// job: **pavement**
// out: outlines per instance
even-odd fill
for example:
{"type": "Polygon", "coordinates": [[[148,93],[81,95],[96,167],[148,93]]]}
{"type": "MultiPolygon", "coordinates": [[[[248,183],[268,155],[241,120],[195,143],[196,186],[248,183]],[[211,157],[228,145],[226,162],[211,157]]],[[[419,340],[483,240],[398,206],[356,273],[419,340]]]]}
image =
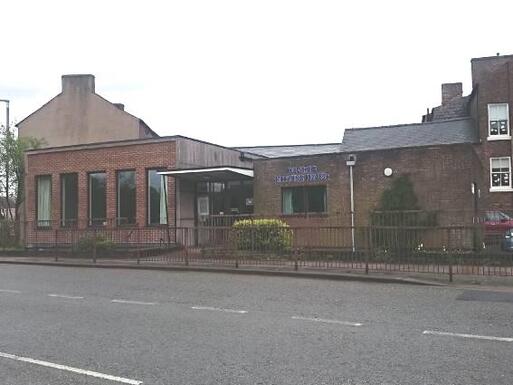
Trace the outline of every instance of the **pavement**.
{"type": "Polygon", "coordinates": [[[486,275],[454,274],[453,282],[449,282],[449,275],[444,273],[406,271],[400,271],[389,269],[382,271],[371,271],[367,274],[361,268],[339,267],[309,267],[301,266],[297,272],[292,265],[266,264],[261,262],[257,264],[241,263],[236,268],[233,260],[217,260],[213,262],[197,259],[186,266],[182,261],[170,261],[166,259],[152,258],[139,260],[126,258],[108,259],[98,259],[95,263],[91,258],[35,256],[22,257],[18,256],[0,256],[0,264],[16,264],[60,266],[98,268],[118,268],[171,271],[189,271],[277,276],[283,276],[303,278],[312,278],[334,280],[352,280],[368,282],[443,286],[447,285],[464,287],[473,286],[508,289],[513,289],[513,275],[486,275]]]}
{"type": "Polygon", "coordinates": [[[174,271],[152,271],[133,269],[87,269],[74,267],[1,264],[0,270],[0,382],[7,385],[134,384],[344,384],[352,385],[383,384],[511,384],[513,349],[513,291],[480,290],[447,286],[428,286],[268,276],[174,271]]]}
{"type": "Polygon", "coordinates": [[[287,266],[272,264],[267,265],[260,262],[256,265],[248,264],[242,264],[235,266],[232,260],[219,261],[215,263],[209,263],[203,260],[186,265],[182,263],[156,259],[143,260],[131,259],[98,259],[94,262],[91,258],[35,257],[0,257],[0,264],[17,264],[53,266],[101,268],[118,268],[169,271],[187,271],[242,274],[276,276],[284,276],[302,278],[311,278],[335,280],[351,280],[371,282],[425,285],[446,285],[448,278],[442,274],[433,274],[429,277],[415,276],[398,272],[391,273],[373,272],[366,274],[362,271],[337,268],[308,268],[302,267],[296,271],[292,265],[287,266]]]}

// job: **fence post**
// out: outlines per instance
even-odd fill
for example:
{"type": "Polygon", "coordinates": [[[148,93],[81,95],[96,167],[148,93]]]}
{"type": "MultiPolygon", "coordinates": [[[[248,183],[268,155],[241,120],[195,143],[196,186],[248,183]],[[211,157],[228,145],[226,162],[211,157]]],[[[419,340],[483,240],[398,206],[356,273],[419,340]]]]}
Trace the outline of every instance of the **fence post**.
{"type": "Polygon", "coordinates": [[[96,263],[97,255],[97,230],[98,229],[94,228],[93,237],[93,263],[96,263]]]}
{"type": "Polygon", "coordinates": [[[58,229],[55,229],[54,232],[54,257],[56,263],[58,260],[57,247],[58,233],[58,229]]]}
{"type": "Polygon", "coordinates": [[[368,241],[368,245],[367,252],[365,258],[365,274],[369,274],[369,259],[371,255],[373,248],[372,236],[373,230],[372,232],[372,227],[371,224],[368,228],[368,236],[367,234],[368,241]]]}
{"type": "Polygon", "coordinates": [[[24,235],[23,233],[24,248],[26,249],[28,245],[29,242],[28,241],[29,237],[28,232],[28,228],[27,221],[23,221],[24,235]]]}
{"type": "Polygon", "coordinates": [[[448,227],[447,232],[447,242],[448,244],[446,253],[448,253],[449,282],[453,282],[453,256],[451,252],[450,253],[451,243],[451,231],[448,227]]]}
{"type": "Polygon", "coordinates": [[[141,252],[141,228],[139,227],[137,227],[137,264],[140,264],[141,252]]]}
{"type": "Polygon", "coordinates": [[[141,228],[138,227],[137,230],[138,235],[137,238],[138,245],[137,246],[137,252],[136,254],[137,258],[136,262],[139,266],[141,257],[140,236],[140,234],[141,228]]]}
{"type": "Polygon", "coordinates": [[[297,247],[294,251],[295,258],[293,259],[295,259],[294,264],[294,270],[297,271],[298,271],[298,266],[299,268],[298,262],[299,254],[299,250],[297,247]]]}
{"type": "Polygon", "coordinates": [[[185,266],[189,266],[188,249],[187,245],[185,245],[184,250],[184,258],[185,266]]]}

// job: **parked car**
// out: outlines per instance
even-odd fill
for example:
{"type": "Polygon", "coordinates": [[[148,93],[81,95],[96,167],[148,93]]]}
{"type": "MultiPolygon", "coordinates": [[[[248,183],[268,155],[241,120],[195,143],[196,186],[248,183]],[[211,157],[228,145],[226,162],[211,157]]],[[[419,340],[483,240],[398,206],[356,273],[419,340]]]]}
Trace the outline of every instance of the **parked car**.
{"type": "Polygon", "coordinates": [[[501,249],[504,251],[513,251],[513,229],[509,229],[504,233],[503,238],[501,244],[501,249]]]}
{"type": "Polygon", "coordinates": [[[485,214],[485,218],[484,222],[486,234],[501,235],[507,232],[508,230],[513,229],[513,218],[506,214],[500,211],[487,211],[485,214]]]}

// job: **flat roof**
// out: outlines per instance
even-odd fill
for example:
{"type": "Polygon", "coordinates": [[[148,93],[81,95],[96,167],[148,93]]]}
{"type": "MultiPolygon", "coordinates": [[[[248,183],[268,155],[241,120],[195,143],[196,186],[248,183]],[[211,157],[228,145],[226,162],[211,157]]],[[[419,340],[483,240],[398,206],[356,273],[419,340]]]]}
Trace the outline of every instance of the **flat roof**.
{"type": "Polygon", "coordinates": [[[159,172],[160,175],[168,175],[173,177],[186,179],[192,181],[210,181],[214,182],[219,181],[219,182],[228,181],[245,180],[252,179],[254,176],[254,171],[251,169],[227,166],[219,166],[217,167],[212,167],[188,169],[178,169],[159,172]]]}
{"type": "Polygon", "coordinates": [[[295,156],[306,155],[311,155],[340,152],[342,143],[322,143],[318,144],[310,144],[288,145],[255,146],[245,147],[236,147],[237,150],[246,152],[247,151],[268,158],[275,158],[295,156]]]}

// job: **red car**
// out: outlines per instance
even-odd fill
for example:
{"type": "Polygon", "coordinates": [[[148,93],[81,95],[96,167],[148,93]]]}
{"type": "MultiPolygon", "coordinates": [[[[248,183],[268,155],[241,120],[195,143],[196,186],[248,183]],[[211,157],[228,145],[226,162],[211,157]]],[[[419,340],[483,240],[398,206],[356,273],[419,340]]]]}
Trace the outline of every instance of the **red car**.
{"type": "Polygon", "coordinates": [[[487,211],[485,215],[485,220],[484,222],[485,226],[485,230],[487,234],[504,234],[508,230],[513,228],[513,218],[506,214],[500,211],[487,211]]]}

